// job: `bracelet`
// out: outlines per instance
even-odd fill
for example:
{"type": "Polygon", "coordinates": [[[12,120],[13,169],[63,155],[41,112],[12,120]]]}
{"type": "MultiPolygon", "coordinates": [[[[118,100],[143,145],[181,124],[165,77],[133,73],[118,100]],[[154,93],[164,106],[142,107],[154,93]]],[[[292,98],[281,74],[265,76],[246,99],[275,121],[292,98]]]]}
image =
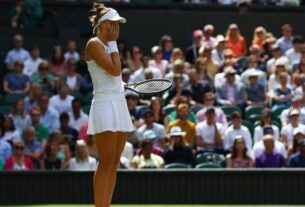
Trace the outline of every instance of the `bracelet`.
{"type": "Polygon", "coordinates": [[[107,51],[111,54],[112,53],[116,53],[114,52],[118,53],[118,51],[117,42],[115,41],[109,41],[108,43],[109,51],[107,51]]]}

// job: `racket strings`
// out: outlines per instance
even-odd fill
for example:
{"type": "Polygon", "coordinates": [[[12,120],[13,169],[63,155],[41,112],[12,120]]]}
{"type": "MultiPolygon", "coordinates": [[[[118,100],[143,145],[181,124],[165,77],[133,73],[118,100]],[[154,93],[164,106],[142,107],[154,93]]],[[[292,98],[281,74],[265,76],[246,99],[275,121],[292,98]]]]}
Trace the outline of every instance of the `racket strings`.
{"type": "Polygon", "coordinates": [[[135,87],[135,91],[136,90],[143,93],[159,93],[157,92],[163,91],[167,89],[171,86],[171,83],[168,81],[150,81],[146,82],[139,84],[135,87]]]}

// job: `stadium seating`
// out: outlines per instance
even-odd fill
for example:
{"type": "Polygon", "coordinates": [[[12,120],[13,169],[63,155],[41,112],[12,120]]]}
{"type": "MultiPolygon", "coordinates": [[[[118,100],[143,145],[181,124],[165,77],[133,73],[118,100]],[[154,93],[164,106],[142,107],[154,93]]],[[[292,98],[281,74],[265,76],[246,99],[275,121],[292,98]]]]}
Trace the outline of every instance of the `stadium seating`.
{"type": "Polygon", "coordinates": [[[181,169],[189,168],[188,165],[187,165],[183,163],[173,163],[165,165],[165,169],[176,169],[183,168],[181,169]]]}

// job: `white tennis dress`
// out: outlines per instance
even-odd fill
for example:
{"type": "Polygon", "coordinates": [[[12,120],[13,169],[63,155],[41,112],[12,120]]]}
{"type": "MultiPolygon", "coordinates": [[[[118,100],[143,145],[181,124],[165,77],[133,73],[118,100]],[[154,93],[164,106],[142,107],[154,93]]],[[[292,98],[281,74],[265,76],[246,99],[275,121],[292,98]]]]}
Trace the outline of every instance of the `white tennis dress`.
{"type": "MultiPolygon", "coordinates": [[[[87,62],[88,68],[93,84],[93,98],[90,111],[88,127],[87,134],[94,134],[106,131],[123,131],[127,132],[135,130],[134,129],[128,109],[126,99],[125,100],[124,87],[123,82],[121,76],[113,76],[108,73],[102,68],[93,60],[87,62]]],[[[107,52],[108,47],[105,45],[97,38],[97,39],[105,49],[107,52]]]]}

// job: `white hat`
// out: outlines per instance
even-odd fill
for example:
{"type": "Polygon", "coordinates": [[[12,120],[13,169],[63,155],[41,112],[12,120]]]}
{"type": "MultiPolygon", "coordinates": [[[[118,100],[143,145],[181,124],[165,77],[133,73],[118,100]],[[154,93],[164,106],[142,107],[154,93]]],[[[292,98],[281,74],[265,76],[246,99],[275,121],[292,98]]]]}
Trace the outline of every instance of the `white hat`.
{"type": "Polygon", "coordinates": [[[173,126],[170,131],[170,136],[180,136],[184,137],[186,134],[186,132],[183,132],[179,126],[173,126]]]}
{"type": "Polygon", "coordinates": [[[289,62],[288,58],[284,57],[281,57],[277,59],[275,63],[275,66],[286,66],[290,63],[289,62]]]}
{"type": "Polygon", "coordinates": [[[249,82],[250,81],[250,77],[256,76],[260,77],[263,76],[263,72],[260,71],[254,68],[247,69],[248,72],[246,73],[247,77],[247,81],[249,82]]]}
{"type": "Polygon", "coordinates": [[[203,31],[212,30],[214,30],[214,26],[210,24],[206,25],[205,24],[203,31]]]}
{"type": "Polygon", "coordinates": [[[153,139],[157,138],[157,137],[156,133],[152,130],[148,130],[143,133],[143,138],[146,139],[153,139]]]}
{"type": "Polygon", "coordinates": [[[161,50],[161,47],[157,46],[153,46],[151,49],[152,56],[153,55],[155,55],[158,50],[161,50]]]}
{"type": "Polygon", "coordinates": [[[298,127],[294,129],[293,132],[293,136],[294,136],[300,133],[304,135],[305,135],[305,132],[302,128],[298,127]]]}
{"type": "Polygon", "coordinates": [[[224,42],[226,41],[224,36],[222,35],[217,35],[216,38],[216,46],[220,45],[219,44],[219,43],[224,42]]]}

